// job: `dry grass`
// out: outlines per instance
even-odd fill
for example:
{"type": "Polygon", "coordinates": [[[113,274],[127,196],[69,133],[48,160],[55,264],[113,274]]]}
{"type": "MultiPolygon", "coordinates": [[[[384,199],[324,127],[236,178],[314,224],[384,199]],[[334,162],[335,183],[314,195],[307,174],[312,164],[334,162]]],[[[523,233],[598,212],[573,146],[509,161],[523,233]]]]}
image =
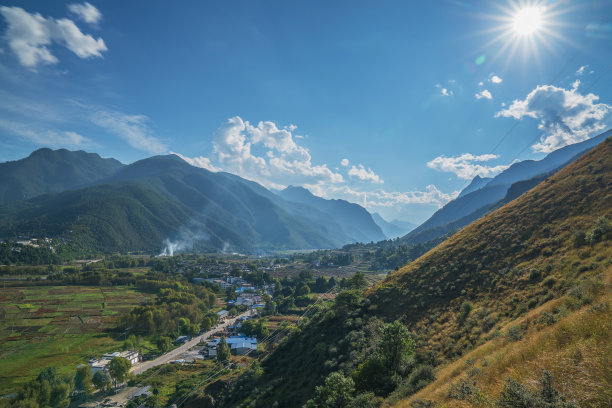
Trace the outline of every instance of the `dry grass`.
{"type": "Polygon", "coordinates": [[[410,398],[397,403],[397,407],[409,407],[415,399],[434,400],[441,407],[477,407],[482,405],[477,402],[452,400],[448,395],[451,383],[463,378],[474,379],[487,401],[493,401],[502,389],[505,378],[511,377],[527,385],[535,386],[543,369],[551,372],[555,378],[555,387],[568,398],[575,401],[582,407],[612,407],[612,297],[611,292],[612,268],[607,269],[601,293],[592,303],[581,308],[553,325],[543,327],[532,324],[543,311],[550,312],[566,299],[551,301],[521,318],[506,324],[505,329],[518,324],[532,327],[519,342],[510,342],[505,338],[499,337],[484,344],[458,360],[437,370],[437,380],[410,398]]]}

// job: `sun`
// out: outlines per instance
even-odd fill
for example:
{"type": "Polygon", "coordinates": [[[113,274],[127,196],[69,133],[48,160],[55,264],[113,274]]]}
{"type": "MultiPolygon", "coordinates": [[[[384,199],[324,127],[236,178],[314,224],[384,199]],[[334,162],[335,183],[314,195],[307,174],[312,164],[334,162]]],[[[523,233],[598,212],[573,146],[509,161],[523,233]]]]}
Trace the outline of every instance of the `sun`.
{"type": "Polygon", "coordinates": [[[543,10],[539,7],[525,7],[517,11],[513,18],[513,22],[512,26],[516,34],[523,36],[534,34],[536,32],[542,27],[542,18],[543,10]]]}

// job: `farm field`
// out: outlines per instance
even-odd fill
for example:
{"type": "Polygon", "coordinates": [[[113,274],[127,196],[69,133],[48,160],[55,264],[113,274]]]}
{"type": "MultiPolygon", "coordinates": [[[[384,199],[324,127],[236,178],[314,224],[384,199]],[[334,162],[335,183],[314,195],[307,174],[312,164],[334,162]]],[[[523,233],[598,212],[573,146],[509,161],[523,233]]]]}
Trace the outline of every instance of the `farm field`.
{"type": "Polygon", "coordinates": [[[0,395],[12,392],[19,385],[36,376],[42,368],[55,365],[63,374],[72,371],[78,365],[87,361],[91,357],[114,350],[122,345],[123,338],[116,339],[117,333],[109,333],[108,329],[112,328],[118,315],[148,300],[151,295],[142,293],[130,287],[52,286],[24,286],[0,288],[0,395]]]}

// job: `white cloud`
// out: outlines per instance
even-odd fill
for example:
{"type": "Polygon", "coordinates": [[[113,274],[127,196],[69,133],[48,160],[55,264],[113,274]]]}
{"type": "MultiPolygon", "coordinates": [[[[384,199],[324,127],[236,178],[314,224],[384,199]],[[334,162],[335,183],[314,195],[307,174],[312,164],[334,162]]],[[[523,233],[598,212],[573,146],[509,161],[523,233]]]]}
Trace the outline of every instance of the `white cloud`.
{"type": "MultiPolygon", "coordinates": [[[[329,169],[326,164],[320,165],[313,164],[311,156],[307,148],[297,144],[294,132],[296,127],[292,125],[280,128],[273,122],[267,121],[262,121],[254,125],[237,116],[229,119],[214,133],[213,150],[213,159],[215,168],[222,168],[227,171],[248,179],[258,182],[267,187],[282,188],[290,184],[299,185],[322,182],[329,183],[341,183],[345,181],[342,175],[329,169]],[[255,150],[264,148],[266,153],[258,154],[255,150]]],[[[205,165],[214,165],[210,162],[205,165]]]]}
{"type": "Polygon", "coordinates": [[[95,145],[91,140],[73,131],[62,131],[36,128],[28,124],[0,119],[0,127],[16,135],[37,145],[55,147],[64,147],[77,148],[95,145]]]}
{"type": "Polygon", "coordinates": [[[25,67],[33,68],[40,64],[56,64],[58,60],[51,52],[48,47],[53,43],[61,44],[81,58],[102,57],[101,52],[108,50],[102,38],[95,39],[90,35],[83,34],[73,21],[68,19],[43,18],[39,13],[32,14],[19,7],[9,7],[1,6],[0,12],[6,20],[8,25],[5,35],[11,49],[17,56],[20,63],[25,67]]]}
{"type": "Polygon", "coordinates": [[[305,185],[313,194],[327,198],[342,198],[359,204],[371,211],[376,208],[385,208],[417,204],[418,205],[428,205],[435,206],[439,208],[458,196],[461,191],[456,191],[449,194],[442,193],[435,185],[428,185],[424,191],[417,191],[419,190],[405,192],[387,191],[380,189],[369,191],[362,191],[346,185],[327,185],[318,184],[314,185],[305,185]]]}
{"type": "Polygon", "coordinates": [[[125,140],[134,148],[157,154],[163,153],[167,151],[167,146],[154,136],[148,124],[149,120],[145,115],[131,115],[120,112],[107,110],[99,110],[92,114],[91,119],[93,123],[103,128],[125,140]]]}
{"type": "Polygon", "coordinates": [[[585,71],[589,66],[590,65],[584,65],[580,67],[576,72],[577,75],[583,75],[585,71]]]}
{"type": "Polygon", "coordinates": [[[349,160],[346,158],[345,158],[341,160],[341,164],[342,166],[347,167],[349,164],[349,160]]]}
{"type": "Polygon", "coordinates": [[[484,84],[482,81],[478,83],[479,84],[477,85],[482,87],[484,84]]]}
{"type": "Polygon", "coordinates": [[[448,88],[442,88],[441,90],[441,94],[444,96],[449,96],[453,95],[453,91],[451,90],[446,89],[448,88]]]}
{"type": "Polygon", "coordinates": [[[548,153],[564,146],[585,140],[603,130],[609,123],[608,115],[612,110],[612,106],[604,103],[597,103],[599,97],[593,94],[582,95],[578,91],[579,81],[576,81],[570,90],[550,85],[540,85],[530,92],[524,100],[514,100],[509,107],[496,113],[496,117],[510,117],[519,120],[526,116],[539,120],[538,129],[542,130],[542,135],[538,143],[532,146],[532,151],[548,153]]]}
{"type": "Polygon", "coordinates": [[[470,179],[478,175],[482,177],[490,177],[495,175],[508,168],[508,165],[487,166],[479,163],[486,162],[498,158],[499,156],[492,154],[474,155],[469,153],[465,153],[459,156],[451,157],[439,156],[427,163],[428,167],[438,171],[454,173],[458,178],[465,179],[470,179]]]}
{"type": "Polygon", "coordinates": [[[369,168],[366,169],[361,163],[357,166],[353,165],[349,171],[348,170],[348,175],[354,178],[356,178],[362,181],[365,181],[380,184],[385,183],[382,179],[369,168]]]}
{"type": "Polygon", "coordinates": [[[484,99],[482,98],[488,99],[492,99],[492,95],[491,92],[485,89],[475,94],[476,99],[484,99]]]}
{"type": "Polygon", "coordinates": [[[191,158],[175,152],[170,153],[179,157],[194,167],[198,167],[203,168],[212,172],[217,172],[221,171],[221,169],[213,165],[210,159],[207,157],[202,156],[191,158]]]}
{"type": "Polygon", "coordinates": [[[502,82],[503,80],[499,76],[495,75],[494,75],[488,80],[494,84],[498,84],[502,82]]]}
{"type": "Polygon", "coordinates": [[[87,23],[92,24],[96,24],[102,19],[102,15],[100,11],[94,6],[87,2],[81,4],[72,4],[68,6],[68,9],[78,17],[87,23]]]}

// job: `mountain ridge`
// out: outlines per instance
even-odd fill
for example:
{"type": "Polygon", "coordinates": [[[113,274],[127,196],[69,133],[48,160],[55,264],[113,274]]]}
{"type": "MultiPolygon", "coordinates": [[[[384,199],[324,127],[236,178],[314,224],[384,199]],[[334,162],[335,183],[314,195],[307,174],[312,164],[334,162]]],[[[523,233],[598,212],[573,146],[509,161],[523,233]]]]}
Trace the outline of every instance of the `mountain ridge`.
{"type": "MultiPolygon", "coordinates": [[[[48,192],[25,201],[16,201],[0,206],[0,233],[6,238],[22,235],[61,235],[74,242],[80,241],[83,250],[107,251],[162,251],[165,241],[211,249],[232,248],[239,251],[267,251],[273,249],[317,249],[338,247],[359,240],[344,232],[333,216],[308,205],[287,201],[258,184],[228,173],[215,173],[189,164],[175,154],[149,157],[127,165],[111,160],[114,168],[86,180],[85,186],[75,182],[57,186],[55,192],[48,192]]],[[[31,154],[31,160],[41,157],[71,156],[80,159],[99,156],[95,154],[62,150],[42,149],[31,154]]],[[[368,216],[367,210],[358,207],[368,216]]]]}
{"type": "Polygon", "coordinates": [[[585,141],[564,147],[554,151],[539,161],[527,160],[512,164],[509,168],[500,173],[485,184],[482,183],[483,178],[476,179],[453,200],[437,211],[427,220],[401,239],[404,243],[411,244],[420,243],[448,233],[452,230],[444,225],[452,225],[456,230],[468,224],[459,221],[466,220],[473,221],[476,214],[482,215],[495,208],[497,203],[505,198],[510,187],[517,182],[529,180],[549,174],[563,168],[612,135],[612,129],[585,141]]]}
{"type": "Polygon", "coordinates": [[[0,205],[34,197],[45,193],[58,192],[93,184],[109,176],[125,165],[113,158],[102,158],[96,153],[88,153],[81,150],[72,152],[66,149],[52,150],[48,148],[42,148],[32,152],[28,157],[22,159],[0,163],[0,205]]]}

